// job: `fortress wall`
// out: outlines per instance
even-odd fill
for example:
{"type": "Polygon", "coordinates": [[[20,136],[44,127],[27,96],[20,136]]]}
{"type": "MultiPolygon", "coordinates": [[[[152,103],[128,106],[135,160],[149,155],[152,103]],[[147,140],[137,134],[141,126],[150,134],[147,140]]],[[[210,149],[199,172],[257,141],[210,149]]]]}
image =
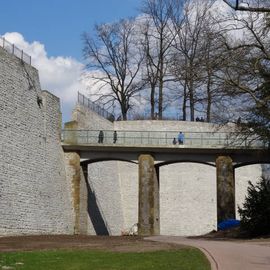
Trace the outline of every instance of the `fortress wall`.
{"type": "MultiPolygon", "coordinates": [[[[108,233],[111,235],[120,235],[124,229],[124,223],[122,195],[124,191],[122,189],[121,180],[119,176],[120,171],[118,168],[119,164],[125,162],[111,161],[103,161],[101,162],[93,163],[88,165],[88,177],[87,182],[81,183],[82,187],[81,194],[81,213],[85,213],[86,217],[86,224],[84,219],[82,226],[87,234],[104,234],[108,233]],[[83,188],[87,188],[87,194],[84,194],[83,188]]],[[[78,129],[105,130],[113,130],[113,123],[81,105],[76,105],[76,106],[72,114],[72,120],[78,122],[78,129]]],[[[106,133],[104,138],[106,141],[106,133]]]]}
{"type": "Polygon", "coordinates": [[[228,131],[227,129],[225,130],[225,128],[219,127],[210,123],[198,122],[192,122],[192,126],[189,121],[171,121],[163,120],[165,121],[153,120],[137,120],[135,121],[115,121],[114,123],[114,127],[116,130],[139,131],[176,131],[175,137],[176,136],[177,137],[179,131],[185,132],[209,132],[217,130],[217,127],[220,132],[224,131],[228,131]]]}
{"type": "Polygon", "coordinates": [[[99,115],[93,111],[90,110],[81,105],[77,104],[72,113],[72,121],[77,121],[78,123],[78,129],[100,130],[104,129],[108,130],[112,130],[113,128],[113,123],[99,115]]]}
{"type": "Polygon", "coordinates": [[[69,191],[65,176],[63,153],[60,143],[60,126],[61,118],[58,98],[46,91],[41,91],[39,82],[38,71],[0,48],[0,143],[0,235],[73,233],[73,227],[70,209],[69,191]],[[37,98],[42,99],[42,104],[38,105],[37,98]]]}
{"type": "Polygon", "coordinates": [[[163,235],[201,235],[216,229],[217,220],[216,213],[216,171],[214,167],[208,165],[193,163],[178,163],[164,166],[160,168],[160,233],[163,235]]]}
{"type": "Polygon", "coordinates": [[[121,197],[122,192],[118,175],[118,162],[114,161],[106,161],[102,162],[94,163],[88,166],[88,181],[92,194],[92,198],[90,202],[89,217],[94,227],[98,227],[104,231],[107,229],[108,235],[121,235],[124,226],[123,213],[123,207],[121,197]]]}
{"type": "Polygon", "coordinates": [[[138,223],[138,184],[139,186],[138,179],[138,166],[139,165],[125,162],[118,162],[118,168],[119,172],[118,172],[120,180],[121,186],[121,197],[123,209],[124,223],[123,231],[128,232],[134,224],[138,223]]]}

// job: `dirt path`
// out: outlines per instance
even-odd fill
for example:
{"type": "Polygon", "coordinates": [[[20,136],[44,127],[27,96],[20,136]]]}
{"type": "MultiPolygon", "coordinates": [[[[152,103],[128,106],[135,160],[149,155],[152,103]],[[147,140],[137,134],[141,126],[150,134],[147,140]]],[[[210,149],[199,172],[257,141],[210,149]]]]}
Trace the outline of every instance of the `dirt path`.
{"type": "Polygon", "coordinates": [[[140,252],[161,250],[176,249],[182,248],[183,246],[176,244],[164,243],[156,242],[145,240],[141,237],[129,236],[118,237],[98,236],[86,236],[78,235],[74,236],[60,235],[53,235],[49,236],[43,235],[45,236],[28,236],[6,237],[0,237],[0,252],[23,251],[36,250],[59,249],[80,249],[99,250],[103,250],[121,252],[140,252]]]}

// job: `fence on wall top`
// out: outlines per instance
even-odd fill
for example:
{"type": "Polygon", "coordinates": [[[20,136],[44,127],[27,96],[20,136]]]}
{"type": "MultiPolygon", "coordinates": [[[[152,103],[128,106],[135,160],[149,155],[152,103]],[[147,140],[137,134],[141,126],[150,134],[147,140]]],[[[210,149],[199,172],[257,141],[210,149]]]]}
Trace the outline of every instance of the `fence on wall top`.
{"type": "Polygon", "coordinates": [[[114,120],[114,115],[110,113],[99,105],[95,103],[85,96],[79,92],[78,93],[78,101],[77,99],[78,104],[82,105],[90,109],[108,120],[113,122],[114,120]]]}
{"type": "Polygon", "coordinates": [[[26,63],[30,65],[31,65],[31,57],[22,50],[17,47],[13,44],[8,41],[3,37],[0,36],[0,46],[3,48],[8,52],[13,55],[14,55],[26,63]]]}

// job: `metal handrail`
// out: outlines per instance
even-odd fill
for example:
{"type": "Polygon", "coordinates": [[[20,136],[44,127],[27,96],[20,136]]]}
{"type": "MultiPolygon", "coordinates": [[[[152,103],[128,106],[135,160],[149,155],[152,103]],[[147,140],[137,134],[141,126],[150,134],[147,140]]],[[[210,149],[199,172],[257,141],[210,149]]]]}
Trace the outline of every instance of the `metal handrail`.
{"type": "Polygon", "coordinates": [[[110,113],[99,105],[95,103],[85,96],[79,92],[78,93],[78,101],[77,99],[78,104],[82,105],[87,108],[95,112],[99,115],[107,119],[108,120],[113,122],[114,121],[114,117],[113,114],[110,113]]]}
{"type": "MultiPolygon", "coordinates": [[[[157,146],[174,147],[178,145],[173,145],[173,139],[178,137],[178,131],[127,131],[117,130],[117,135],[115,140],[114,130],[103,130],[102,142],[100,142],[100,130],[69,130],[62,130],[62,141],[63,143],[79,145],[92,145],[101,144],[105,145],[138,146],[157,146]]],[[[185,139],[184,140],[184,147],[209,148],[219,148],[223,147],[244,148],[266,148],[267,146],[262,141],[255,139],[257,138],[246,137],[239,133],[219,132],[188,132],[183,131],[185,139]]]]}
{"type": "Polygon", "coordinates": [[[14,55],[20,59],[24,62],[30,65],[33,63],[31,63],[32,61],[31,56],[26,53],[22,50],[17,47],[13,44],[8,41],[3,37],[0,36],[0,46],[8,52],[13,55],[14,55]]]}

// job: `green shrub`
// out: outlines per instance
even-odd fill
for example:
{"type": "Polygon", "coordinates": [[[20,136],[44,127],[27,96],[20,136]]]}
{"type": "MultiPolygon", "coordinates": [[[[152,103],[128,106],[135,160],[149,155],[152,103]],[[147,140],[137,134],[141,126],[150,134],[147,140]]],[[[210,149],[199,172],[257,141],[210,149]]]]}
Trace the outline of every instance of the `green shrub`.
{"type": "Polygon", "coordinates": [[[270,179],[262,177],[258,183],[254,185],[249,181],[248,193],[242,208],[238,208],[239,213],[241,218],[241,231],[242,231],[249,236],[253,237],[257,236],[261,236],[270,234],[270,179]]]}

